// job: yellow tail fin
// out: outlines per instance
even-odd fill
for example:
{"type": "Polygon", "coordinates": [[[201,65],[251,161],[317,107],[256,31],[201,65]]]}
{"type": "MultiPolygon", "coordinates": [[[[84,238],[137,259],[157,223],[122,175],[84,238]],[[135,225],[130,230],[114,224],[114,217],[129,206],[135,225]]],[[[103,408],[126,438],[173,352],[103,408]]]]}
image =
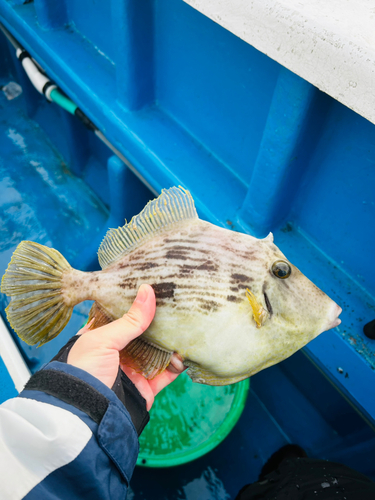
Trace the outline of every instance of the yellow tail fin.
{"type": "Polygon", "coordinates": [[[7,317],[10,324],[22,340],[31,345],[37,344],[41,345],[56,337],[62,330],[70,319],[73,308],[65,304],[61,290],[63,272],[72,268],[64,257],[57,250],[29,241],[23,241],[18,246],[13,254],[11,261],[2,279],[1,291],[11,297],[11,302],[6,309],[7,317]]]}

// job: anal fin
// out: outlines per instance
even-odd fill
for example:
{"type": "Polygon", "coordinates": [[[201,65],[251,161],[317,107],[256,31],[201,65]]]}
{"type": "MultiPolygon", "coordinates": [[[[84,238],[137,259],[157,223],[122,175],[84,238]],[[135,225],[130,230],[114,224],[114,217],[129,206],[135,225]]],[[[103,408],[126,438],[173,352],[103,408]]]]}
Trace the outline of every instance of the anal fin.
{"type": "MultiPolygon", "coordinates": [[[[162,348],[156,345],[142,337],[138,337],[130,342],[120,353],[120,363],[132,368],[137,372],[141,373],[148,379],[153,379],[167,368],[171,360],[173,352],[162,348]]],[[[115,320],[95,301],[90,311],[88,321],[90,331],[110,323],[115,320]]]]}
{"type": "Polygon", "coordinates": [[[129,366],[139,373],[142,373],[145,378],[152,379],[161,373],[166,369],[170,362],[173,352],[159,347],[142,337],[138,337],[129,343],[120,353],[120,363],[129,366]]]}
{"type": "Polygon", "coordinates": [[[184,360],[184,364],[189,367],[187,373],[193,382],[202,384],[206,385],[217,386],[221,386],[230,385],[238,382],[248,378],[248,375],[240,375],[232,377],[225,377],[221,378],[202,368],[194,362],[188,360],[184,360]]]}
{"type": "Polygon", "coordinates": [[[89,330],[92,330],[101,327],[114,321],[114,317],[112,319],[96,301],[91,308],[90,311],[88,321],[89,326],[89,330]],[[93,322],[90,324],[91,320],[93,322]]]}

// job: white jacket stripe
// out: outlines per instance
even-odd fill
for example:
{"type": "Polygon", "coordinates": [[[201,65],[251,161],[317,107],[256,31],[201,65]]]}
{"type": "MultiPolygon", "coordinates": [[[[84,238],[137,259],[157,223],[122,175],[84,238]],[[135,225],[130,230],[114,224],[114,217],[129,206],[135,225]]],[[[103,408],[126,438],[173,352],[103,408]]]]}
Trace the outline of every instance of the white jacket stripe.
{"type": "Polygon", "coordinates": [[[0,469],[3,473],[1,481],[1,497],[10,500],[17,500],[21,499],[52,472],[74,460],[86,446],[92,435],[92,431],[80,418],[66,410],[49,404],[26,398],[14,398],[3,403],[0,407],[0,469]]]}

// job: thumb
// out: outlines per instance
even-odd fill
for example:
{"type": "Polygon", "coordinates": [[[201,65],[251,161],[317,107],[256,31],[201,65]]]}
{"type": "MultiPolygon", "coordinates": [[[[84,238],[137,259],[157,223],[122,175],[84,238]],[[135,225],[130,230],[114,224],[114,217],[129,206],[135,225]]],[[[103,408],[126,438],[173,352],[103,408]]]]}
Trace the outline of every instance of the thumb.
{"type": "Polygon", "coordinates": [[[107,334],[107,338],[113,342],[113,347],[120,352],[129,342],[143,333],[148,328],[154,317],[156,308],[156,302],[153,288],[149,285],[143,284],[139,289],[136,297],[129,311],[122,317],[107,325],[111,327],[107,334]]]}

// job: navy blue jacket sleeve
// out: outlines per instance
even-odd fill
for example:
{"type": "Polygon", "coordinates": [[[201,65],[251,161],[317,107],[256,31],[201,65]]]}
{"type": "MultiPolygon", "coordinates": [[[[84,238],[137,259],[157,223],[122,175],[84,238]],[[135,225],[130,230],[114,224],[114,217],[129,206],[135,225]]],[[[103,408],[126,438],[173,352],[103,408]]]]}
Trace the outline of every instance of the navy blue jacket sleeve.
{"type": "Polygon", "coordinates": [[[125,499],[138,454],[138,434],[131,417],[124,405],[114,393],[97,379],[79,368],[54,360],[32,377],[19,397],[7,401],[0,406],[0,463],[6,464],[7,472],[2,492],[10,495],[5,498],[34,500],[42,498],[47,499],[73,500],[87,498],[91,500],[125,499]]]}

